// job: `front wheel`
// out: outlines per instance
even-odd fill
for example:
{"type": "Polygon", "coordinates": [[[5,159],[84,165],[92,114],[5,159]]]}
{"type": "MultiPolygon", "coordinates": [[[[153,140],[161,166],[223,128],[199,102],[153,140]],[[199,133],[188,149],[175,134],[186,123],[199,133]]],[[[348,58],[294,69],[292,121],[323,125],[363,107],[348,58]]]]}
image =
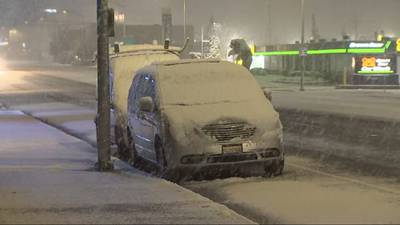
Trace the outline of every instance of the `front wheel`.
{"type": "Polygon", "coordinates": [[[121,128],[117,126],[115,126],[114,135],[115,133],[115,139],[118,150],[118,157],[123,160],[127,160],[129,155],[129,148],[131,148],[127,144],[124,137],[124,134],[121,128]]]}
{"type": "Polygon", "coordinates": [[[284,159],[282,159],[282,160],[274,162],[272,165],[265,166],[265,175],[266,177],[281,176],[283,174],[284,166],[284,159]]]}
{"type": "Polygon", "coordinates": [[[162,176],[166,173],[167,169],[167,164],[164,152],[164,148],[160,139],[156,139],[155,149],[156,151],[156,156],[158,171],[161,176],[162,176]]]}
{"type": "Polygon", "coordinates": [[[279,161],[281,162],[279,162],[274,174],[274,176],[279,176],[283,174],[284,166],[284,164],[285,160],[283,159],[281,160],[279,161]]]}
{"type": "Polygon", "coordinates": [[[178,183],[182,181],[182,179],[178,171],[170,170],[172,169],[168,168],[168,164],[165,156],[165,152],[164,148],[160,139],[156,139],[156,147],[155,145],[157,164],[158,170],[158,174],[160,177],[175,183],[178,183]]]}

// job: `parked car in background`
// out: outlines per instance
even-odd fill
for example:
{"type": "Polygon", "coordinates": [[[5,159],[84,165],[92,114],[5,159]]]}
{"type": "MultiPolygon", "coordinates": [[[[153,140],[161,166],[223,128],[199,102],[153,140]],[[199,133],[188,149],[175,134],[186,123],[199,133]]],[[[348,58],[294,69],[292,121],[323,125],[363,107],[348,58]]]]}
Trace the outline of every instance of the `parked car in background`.
{"type": "Polygon", "coordinates": [[[114,49],[110,49],[110,89],[112,109],[111,110],[111,116],[112,120],[111,125],[112,142],[118,145],[118,155],[123,158],[129,158],[128,144],[126,131],[127,125],[127,101],[129,89],[137,70],[152,63],[170,60],[178,60],[180,48],[176,48],[172,47],[168,49],[164,49],[164,46],[154,45],[123,45],[118,46],[118,50],[114,49]]]}
{"type": "Polygon", "coordinates": [[[128,122],[127,131],[130,148],[130,154],[132,163],[142,159],[158,166],[161,175],[172,180],[176,181],[199,172],[212,170],[244,168],[248,166],[261,168],[267,174],[281,175],[284,167],[284,155],[282,131],[282,127],[279,116],[250,72],[242,66],[217,60],[182,60],[155,63],[142,69],[137,72],[129,90],[128,105],[128,122]]]}

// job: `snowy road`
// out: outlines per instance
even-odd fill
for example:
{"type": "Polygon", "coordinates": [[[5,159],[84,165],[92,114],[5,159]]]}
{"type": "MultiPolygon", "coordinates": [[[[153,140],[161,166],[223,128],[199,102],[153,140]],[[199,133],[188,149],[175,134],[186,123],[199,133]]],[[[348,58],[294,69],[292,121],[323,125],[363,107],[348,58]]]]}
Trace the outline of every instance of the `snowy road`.
{"type": "Polygon", "coordinates": [[[288,157],[286,170],[282,177],[268,178],[234,178],[222,180],[195,182],[187,182],[184,186],[213,200],[226,205],[241,214],[259,223],[320,224],[326,223],[333,224],[341,223],[354,224],[400,223],[400,184],[394,179],[367,177],[357,174],[344,172],[333,168],[329,168],[309,159],[294,157],[288,157]]]}
{"type": "MultiPolygon", "coordinates": [[[[260,223],[396,223],[400,223],[400,182],[398,178],[370,177],[357,172],[339,168],[340,164],[334,166],[322,165],[318,161],[292,156],[288,156],[287,165],[284,176],[275,178],[235,178],[220,180],[184,183],[183,186],[225,205],[233,209],[242,215],[260,223]]],[[[21,70],[12,71],[0,77],[0,104],[3,103],[10,107],[29,104],[66,102],[86,107],[91,110],[95,109],[95,76],[93,71],[70,68],[52,68],[48,69],[32,68],[21,70]]]]}
{"type": "Polygon", "coordinates": [[[9,106],[24,104],[40,103],[63,102],[72,103],[92,108],[96,107],[96,71],[88,68],[60,67],[55,66],[51,67],[40,67],[31,66],[27,67],[22,67],[12,68],[0,77],[0,102],[9,106]]]}

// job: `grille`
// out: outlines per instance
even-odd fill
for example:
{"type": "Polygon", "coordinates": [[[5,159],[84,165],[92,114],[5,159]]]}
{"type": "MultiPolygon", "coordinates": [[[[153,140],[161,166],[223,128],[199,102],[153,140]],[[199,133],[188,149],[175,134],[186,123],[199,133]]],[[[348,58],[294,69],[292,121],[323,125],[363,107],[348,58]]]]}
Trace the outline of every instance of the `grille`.
{"type": "Polygon", "coordinates": [[[213,155],[207,158],[207,162],[210,163],[220,163],[233,162],[237,162],[251,160],[257,160],[257,155],[255,154],[234,154],[230,155],[213,155]]]}
{"type": "Polygon", "coordinates": [[[212,138],[214,138],[219,142],[224,142],[229,141],[236,138],[245,139],[247,139],[253,136],[255,132],[256,128],[244,122],[240,122],[238,123],[231,123],[211,124],[207,125],[202,128],[202,130],[204,133],[212,138]]]}

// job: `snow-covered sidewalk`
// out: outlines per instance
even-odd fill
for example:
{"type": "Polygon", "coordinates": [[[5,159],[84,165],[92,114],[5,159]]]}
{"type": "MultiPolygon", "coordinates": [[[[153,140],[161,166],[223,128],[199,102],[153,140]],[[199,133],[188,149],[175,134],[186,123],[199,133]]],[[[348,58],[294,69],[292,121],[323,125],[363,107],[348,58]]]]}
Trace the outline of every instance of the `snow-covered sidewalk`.
{"type": "Polygon", "coordinates": [[[20,110],[52,126],[62,130],[67,133],[85,141],[94,146],[96,145],[96,129],[95,125],[94,120],[96,113],[95,109],[85,108],[87,107],[81,107],[73,104],[65,103],[45,103],[41,104],[37,104],[19,105],[12,108],[20,110]]]}
{"type": "Polygon", "coordinates": [[[61,131],[45,124],[19,111],[1,110],[0,117],[0,223],[9,224],[14,223],[35,224],[52,223],[77,223],[81,224],[92,223],[101,224],[161,223],[210,223],[217,224],[224,223],[235,224],[252,222],[225,207],[200,196],[179,186],[160,179],[149,176],[128,166],[115,158],[116,171],[111,173],[99,173],[92,169],[97,157],[96,150],[88,144],[61,131]]]}

